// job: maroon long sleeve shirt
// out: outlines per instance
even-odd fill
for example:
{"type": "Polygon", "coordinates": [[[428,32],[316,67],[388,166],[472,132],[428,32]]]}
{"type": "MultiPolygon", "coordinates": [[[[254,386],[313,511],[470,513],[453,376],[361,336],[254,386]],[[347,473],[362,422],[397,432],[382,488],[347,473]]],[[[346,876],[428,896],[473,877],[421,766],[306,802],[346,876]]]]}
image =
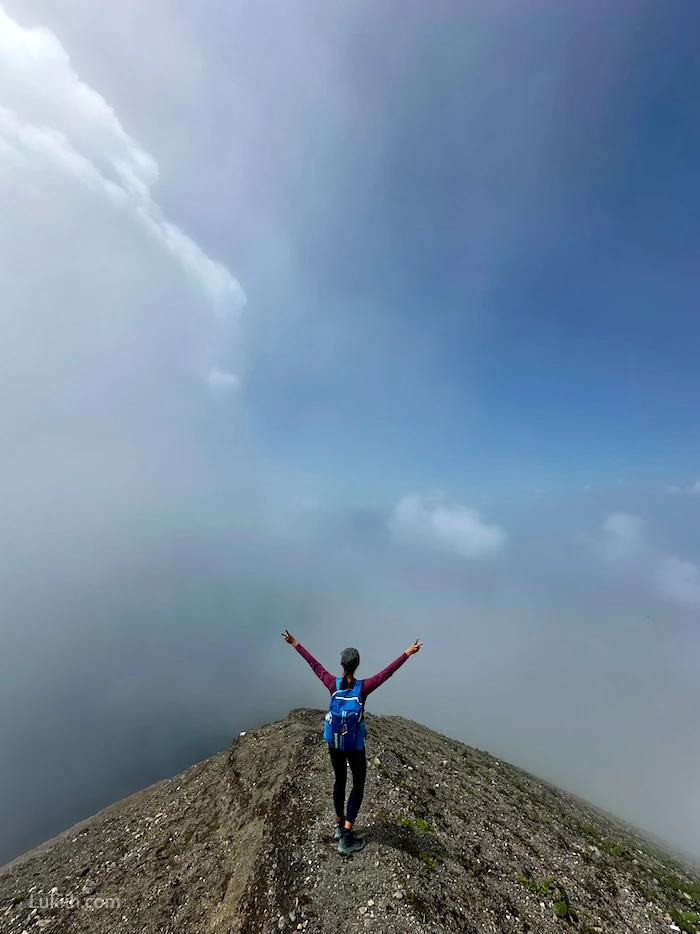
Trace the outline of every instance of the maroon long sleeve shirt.
{"type": "MultiPolygon", "coordinates": [[[[364,680],[360,696],[363,704],[368,696],[387,680],[408,660],[409,656],[404,652],[379,673],[364,680]]],[[[331,694],[336,690],[336,676],[329,673],[299,642],[296,646],[297,652],[306,660],[316,675],[331,694]]]]}

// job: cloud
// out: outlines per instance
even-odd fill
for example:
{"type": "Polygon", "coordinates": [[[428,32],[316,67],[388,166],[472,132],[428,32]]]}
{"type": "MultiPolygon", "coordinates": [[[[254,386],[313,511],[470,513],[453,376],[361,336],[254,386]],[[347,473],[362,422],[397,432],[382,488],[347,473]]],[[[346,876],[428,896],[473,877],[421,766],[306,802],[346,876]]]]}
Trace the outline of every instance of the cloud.
{"type": "Polygon", "coordinates": [[[395,540],[401,542],[435,547],[468,558],[494,554],[502,550],[507,540],[507,533],[501,527],[483,522],[478,511],[459,504],[447,504],[443,493],[438,491],[425,493],[418,492],[407,495],[399,501],[389,521],[389,529],[395,540]]]}
{"type": "Polygon", "coordinates": [[[655,580],[657,588],[672,601],[696,609],[700,609],[700,568],[696,563],[671,555],[659,558],[655,574],[655,580]]]}
{"type": "Polygon", "coordinates": [[[219,389],[232,391],[238,388],[240,383],[239,379],[234,373],[219,370],[215,368],[210,368],[207,378],[209,386],[215,389],[219,389]]]}
{"type": "Polygon", "coordinates": [[[666,492],[673,495],[684,494],[696,494],[700,495],[700,479],[693,484],[684,487],[679,485],[670,485],[666,487],[666,492]]]}
{"type": "Polygon", "coordinates": [[[604,552],[607,559],[613,561],[628,559],[638,553],[642,545],[642,537],[646,523],[643,519],[637,516],[624,513],[613,513],[603,523],[602,528],[605,535],[603,546],[604,552]]]}
{"type": "Polygon", "coordinates": [[[630,542],[635,542],[640,539],[644,530],[646,524],[645,520],[637,516],[619,512],[610,515],[604,522],[602,527],[604,531],[614,538],[630,542]]]}
{"type": "MultiPolygon", "coordinates": [[[[0,509],[4,530],[0,546],[0,704],[24,709],[23,718],[0,725],[0,742],[12,769],[0,768],[0,864],[12,847],[38,842],[29,815],[39,815],[26,782],[39,751],[63,762],[62,776],[54,773],[56,817],[36,817],[42,835],[75,816],[72,806],[92,808],[91,786],[102,801],[118,793],[118,761],[132,761],[138,747],[162,760],[166,705],[191,718],[197,702],[173,691],[175,682],[194,684],[192,619],[200,621],[209,647],[228,644],[221,618],[234,619],[242,632],[266,599],[252,554],[264,551],[259,488],[237,414],[212,404],[206,383],[211,363],[218,362],[219,384],[229,391],[239,367],[238,313],[244,297],[234,277],[173,222],[176,214],[194,216],[203,174],[202,164],[178,165],[168,153],[168,215],[155,199],[160,170],[151,154],[128,134],[112,106],[78,76],[53,32],[21,27],[0,7],[0,396],[0,435],[5,441],[0,459],[0,509]],[[91,725],[86,727],[108,761],[104,771],[75,734],[63,751],[50,723],[62,731],[81,708],[91,725]],[[150,741],[134,741],[135,709],[144,711],[150,741]],[[155,665],[158,650],[167,653],[168,676],[161,680],[155,665]],[[130,647],[141,629],[143,653],[136,664],[130,647]]],[[[163,144],[156,111],[139,115],[127,76],[97,69],[126,112],[163,144]]],[[[210,664],[208,681],[218,698],[231,671],[218,679],[210,664]]],[[[141,57],[136,40],[129,62],[141,57]]]]}
{"type": "Polygon", "coordinates": [[[613,513],[602,524],[604,535],[601,545],[603,555],[608,562],[622,566],[635,577],[641,587],[650,588],[665,599],[684,607],[700,608],[700,569],[695,562],[665,552],[650,542],[645,534],[647,523],[640,517],[623,513],[613,513]]]}
{"type": "Polygon", "coordinates": [[[156,159],[127,133],[114,110],[101,95],[84,83],[73,69],[68,55],[55,35],[45,28],[27,28],[16,23],[0,5],[0,90],[6,105],[0,108],[0,159],[11,159],[16,165],[22,160],[25,170],[34,172],[48,167],[73,179],[106,197],[114,206],[127,211],[159,244],[199,281],[218,316],[237,312],[246,304],[246,297],[242,287],[223,264],[212,259],[186,234],[166,218],[151,193],[160,176],[156,159]]]}

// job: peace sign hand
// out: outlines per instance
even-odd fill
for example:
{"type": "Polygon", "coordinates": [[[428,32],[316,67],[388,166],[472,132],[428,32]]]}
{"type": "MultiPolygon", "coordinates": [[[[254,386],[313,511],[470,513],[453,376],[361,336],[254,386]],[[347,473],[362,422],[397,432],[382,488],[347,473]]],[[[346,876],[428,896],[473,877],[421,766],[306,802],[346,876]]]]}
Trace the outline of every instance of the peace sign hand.
{"type": "Polygon", "coordinates": [[[423,644],[419,639],[416,639],[414,643],[405,650],[406,654],[410,656],[418,652],[423,644]]]}
{"type": "Polygon", "coordinates": [[[288,630],[284,629],[286,630],[281,634],[285,641],[295,647],[298,645],[298,641],[290,634],[288,630]]]}

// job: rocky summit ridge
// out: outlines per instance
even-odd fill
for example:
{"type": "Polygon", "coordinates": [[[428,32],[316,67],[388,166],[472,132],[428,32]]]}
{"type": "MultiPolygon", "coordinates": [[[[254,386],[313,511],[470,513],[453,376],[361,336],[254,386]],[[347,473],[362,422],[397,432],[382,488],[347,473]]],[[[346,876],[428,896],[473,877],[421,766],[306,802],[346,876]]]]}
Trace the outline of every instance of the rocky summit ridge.
{"type": "Polygon", "coordinates": [[[567,931],[573,934],[659,934],[700,931],[700,880],[696,870],[666,853],[637,830],[518,768],[409,720],[394,716],[367,715],[368,772],[365,798],[355,830],[368,840],[363,852],[342,858],[333,839],[332,773],[321,733],[323,710],[296,709],[284,719],[241,734],[227,750],[124,799],[0,869],[0,933],[5,934],[265,934],[298,931],[310,934],[402,934],[406,932],[484,934],[567,931]]]}

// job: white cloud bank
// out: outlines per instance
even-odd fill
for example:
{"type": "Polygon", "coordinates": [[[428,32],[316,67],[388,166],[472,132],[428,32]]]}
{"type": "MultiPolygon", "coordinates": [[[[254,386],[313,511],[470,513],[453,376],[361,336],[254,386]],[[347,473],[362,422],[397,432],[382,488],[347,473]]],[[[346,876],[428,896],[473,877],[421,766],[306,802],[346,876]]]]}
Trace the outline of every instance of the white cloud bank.
{"type": "Polygon", "coordinates": [[[212,259],[177,226],[169,222],[152,196],[152,189],[159,177],[158,165],[153,157],[128,135],[114,110],[103,97],[81,80],[73,68],[68,55],[55,35],[45,28],[26,28],[16,23],[0,5],[0,128],[0,168],[22,169],[31,173],[49,168],[70,177],[109,200],[116,207],[127,212],[172,256],[199,281],[217,315],[236,313],[247,303],[241,286],[224,265],[212,259]]]}
{"type": "Polygon", "coordinates": [[[395,541],[411,544],[430,546],[453,553],[468,559],[494,554],[502,550],[507,540],[507,533],[500,526],[485,523],[478,512],[460,504],[447,504],[443,493],[437,491],[426,493],[415,492],[402,498],[396,506],[389,523],[390,532],[395,541]]]}
{"type": "Polygon", "coordinates": [[[600,544],[604,558],[613,564],[624,567],[639,579],[641,585],[651,586],[657,594],[683,607],[700,610],[700,567],[693,561],[670,554],[665,553],[651,543],[646,535],[646,522],[640,517],[623,513],[614,513],[605,520],[602,526],[604,535],[600,544]]]}

